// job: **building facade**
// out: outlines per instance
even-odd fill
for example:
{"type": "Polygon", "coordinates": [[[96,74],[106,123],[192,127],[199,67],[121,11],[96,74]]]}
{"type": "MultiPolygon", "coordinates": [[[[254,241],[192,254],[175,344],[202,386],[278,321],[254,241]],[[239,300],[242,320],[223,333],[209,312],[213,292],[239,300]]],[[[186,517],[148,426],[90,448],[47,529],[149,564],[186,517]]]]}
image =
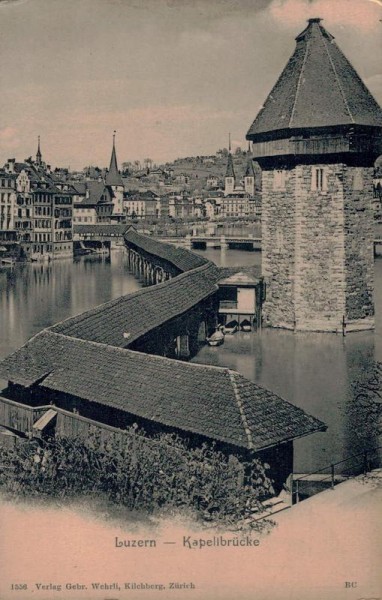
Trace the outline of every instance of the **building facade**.
{"type": "Polygon", "coordinates": [[[16,178],[15,174],[4,170],[0,170],[0,231],[14,231],[15,227],[16,205],[16,178]]]}
{"type": "Polygon", "coordinates": [[[35,161],[30,158],[22,163],[18,163],[13,159],[9,159],[4,168],[7,177],[14,181],[15,206],[14,211],[14,227],[17,233],[17,239],[20,245],[20,257],[29,260],[45,258],[52,259],[64,256],[72,256],[73,252],[72,228],[74,191],[70,184],[59,180],[52,174],[50,168],[42,160],[39,140],[35,161]]]}

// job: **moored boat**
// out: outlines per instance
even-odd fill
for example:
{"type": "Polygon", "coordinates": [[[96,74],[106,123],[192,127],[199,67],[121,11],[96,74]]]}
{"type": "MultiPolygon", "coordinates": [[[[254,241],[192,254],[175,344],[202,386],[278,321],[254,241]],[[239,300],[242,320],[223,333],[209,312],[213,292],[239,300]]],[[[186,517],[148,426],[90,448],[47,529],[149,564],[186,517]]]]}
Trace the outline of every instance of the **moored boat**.
{"type": "Polygon", "coordinates": [[[219,328],[209,337],[207,338],[207,342],[209,346],[218,346],[224,343],[224,335],[223,331],[219,328]]]}
{"type": "Polygon", "coordinates": [[[231,320],[233,321],[230,321],[224,325],[223,331],[225,334],[229,334],[231,335],[235,333],[238,329],[239,324],[238,323],[236,320],[231,320]]]}
{"type": "Polygon", "coordinates": [[[243,319],[245,320],[241,321],[240,326],[241,330],[245,332],[248,332],[252,330],[252,326],[250,321],[247,319],[243,319]]]}

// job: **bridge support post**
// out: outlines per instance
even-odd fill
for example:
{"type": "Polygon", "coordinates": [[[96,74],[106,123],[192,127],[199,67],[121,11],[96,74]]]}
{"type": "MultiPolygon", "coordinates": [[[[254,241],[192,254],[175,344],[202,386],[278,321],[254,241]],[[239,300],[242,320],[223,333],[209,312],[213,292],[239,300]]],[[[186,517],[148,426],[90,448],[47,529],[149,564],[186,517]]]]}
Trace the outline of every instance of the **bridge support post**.
{"type": "Polygon", "coordinates": [[[220,245],[221,249],[228,249],[229,247],[228,243],[227,243],[225,235],[222,235],[220,238],[220,245]]]}
{"type": "Polygon", "coordinates": [[[184,334],[184,335],[177,336],[176,341],[176,353],[178,358],[184,360],[188,360],[190,356],[189,343],[189,338],[188,334],[184,334]]]}

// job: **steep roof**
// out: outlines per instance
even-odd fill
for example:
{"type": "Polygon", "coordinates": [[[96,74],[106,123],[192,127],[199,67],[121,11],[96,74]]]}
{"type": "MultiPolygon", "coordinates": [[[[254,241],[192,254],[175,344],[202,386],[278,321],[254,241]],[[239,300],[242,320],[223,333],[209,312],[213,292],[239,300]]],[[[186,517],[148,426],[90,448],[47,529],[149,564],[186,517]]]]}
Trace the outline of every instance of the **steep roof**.
{"type": "Polygon", "coordinates": [[[78,195],[85,195],[86,193],[86,182],[79,182],[75,181],[70,183],[78,195]]]}
{"type": "Polygon", "coordinates": [[[325,429],[323,423],[269,391],[247,380],[238,373],[229,369],[188,363],[93,343],[61,335],[45,330],[34,337],[27,344],[0,363],[0,376],[25,386],[36,384],[43,388],[59,391],[87,400],[124,411],[134,416],[154,421],[163,425],[256,451],[292,439],[325,429]]]}
{"type": "Polygon", "coordinates": [[[118,170],[117,161],[114,137],[113,140],[113,145],[110,163],[109,169],[106,175],[105,184],[111,186],[123,186],[123,182],[122,177],[118,170]]]}
{"type": "Polygon", "coordinates": [[[89,197],[86,197],[84,203],[87,204],[93,204],[94,206],[99,203],[104,192],[105,188],[105,184],[102,181],[90,180],[86,182],[86,195],[89,197]]]}
{"type": "Polygon", "coordinates": [[[225,177],[230,177],[235,178],[235,174],[234,169],[232,154],[230,152],[228,156],[227,167],[225,177]]]}
{"type": "Polygon", "coordinates": [[[126,347],[147,333],[170,320],[184,313],[199,302],[213,294],[218,289],[215,282],[217,277],[216,268],[212,263],[207,263],[202,266],[173,278],[161,284],[144,288],[135,293],[123,296],[98,306],[79,315],[60,322],[52,327],[51,331],[91,341],[103,343],[119,347],[126,347]]]}
{"type": "Polygon", "coordinates": [[[248,132],[246,138],[254,140],[263,133],[287,129],[296,129],[345,125],[357,125],[382,127],[382,110],[347,59],[335,43],[333,37],[320,23],[321,19],[309,19],[307,28],[296,39],[296,48],[248,132]]]}

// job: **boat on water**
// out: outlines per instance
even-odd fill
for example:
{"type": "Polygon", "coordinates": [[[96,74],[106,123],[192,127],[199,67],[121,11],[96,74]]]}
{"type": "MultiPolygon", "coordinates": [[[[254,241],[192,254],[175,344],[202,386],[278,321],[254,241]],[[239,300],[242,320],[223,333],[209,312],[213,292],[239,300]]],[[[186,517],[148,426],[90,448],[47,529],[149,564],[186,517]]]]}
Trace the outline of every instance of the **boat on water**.
{"type": "Polygon", "coordinates": [[[220,327],[211,335],[211,336],[207,338],[207,342],[209,346],[218,346],[224,343],[224,334],[220,327]]]}
{"type": "Polygon", "coordinates": [[[92,250],[90,248],[82,247],[75,249],[75,255],[87,255],[92,254],[92,250]]]}
{"type": "Polygon", "coordinates": [[[226,334],[233,335],[237,330],[238,332],[239,324],[237,320],[233,320],[231,321],[230,321],[224,325],[223,332],[226,334]]]}
{"type": "Polygon", "coordinates": [[[48,254],[34,253],[32,253],[29,258],[30,261],[33,262],[37,262],[50,261],[52,257],[48,254]]]}
{"type": "Polygon", "coordinates": [[[14,266],[16,262],[16,261],[14,258],[10,257],[2,257],[0,261],[2,266],[14,266]]]}
{"type": "Polygon", "coordinates": [[[252,326],[250,321],[248,319],[244,319],[240,324],[240,329],[245,332],[248,332],[252,330],[252,326]]]}

